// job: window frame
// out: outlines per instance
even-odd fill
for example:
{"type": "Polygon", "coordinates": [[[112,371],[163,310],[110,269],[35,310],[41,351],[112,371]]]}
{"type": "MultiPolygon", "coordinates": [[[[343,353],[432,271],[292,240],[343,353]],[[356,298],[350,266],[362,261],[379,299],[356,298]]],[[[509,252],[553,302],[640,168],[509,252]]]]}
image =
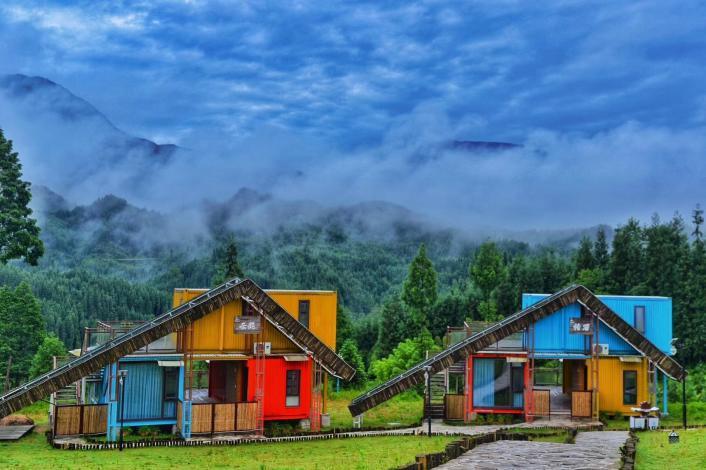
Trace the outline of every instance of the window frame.
{"type": "Polygon", "coordinates": [[[301,325],[308,329],[309,329],[311,313],[311,305],[310,300],[306,299],[301,299],[298,303],[298,320],[301,325]],[[303,320],[304,315],[306,319],[306,323],[303,320]],[[306,306],[306,308],[302,307],[306,306]]]}
{"type": "Polygon", "coordinates": [[[289,408],[299,407],[301,404],[301,369],[287,369],[285,372],[285,406],[289,408]],[[296,395],[291,395],[289,390],[293,390],[296,386],[296,395]],[[290,404],[289,399],[296,398],[296,404],[290,404]],[[290,384],[290,373],[292,379],[296,378],[295,382],[290,384]]]}
{"type": "Polygon", "coordinates": [[[622,386],[623,398],[622,396],[623,405],[637,405],[638,399],[638,370],[623,370],[623,381],[622,386]],[[630,393],[634,396],[634,401],[630,401],[626,400],[628,394],[627,385],[627,377],[631,374],[634,378],[634,393],[630,393]]]}
{"type": "Polygon", "coordinates": [[[646,330],[646,307],[643,305],[636,305],[633,310],[634,316],[634,326],[637,331],[644,335],[646,330]],[[638,322],[638,318],[640,318],[641,322],[638,322]],[[640,315],[637,313],[640,312],[640,315]]]}

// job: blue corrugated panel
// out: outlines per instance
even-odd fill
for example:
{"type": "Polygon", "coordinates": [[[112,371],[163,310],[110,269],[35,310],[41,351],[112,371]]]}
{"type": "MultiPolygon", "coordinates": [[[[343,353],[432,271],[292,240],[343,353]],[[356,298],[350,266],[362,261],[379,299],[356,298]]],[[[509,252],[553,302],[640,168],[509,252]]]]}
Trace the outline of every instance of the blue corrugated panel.
{"type": "MultiPolygon", "coordinates": [[[[598,296],[602,301],[622,318],[631,325],[635,327],[635,306],[645,306],[645,336],[654,344],[664,352],[669,354],[671,345],[672,333],[672,299],[664,297],[623,296],[598,296]]],[[[535,347],[536,352],[562,352],[573,353],[585,351],[583,336],[569,333],[569,318],[581,316],[578,304],[574,304],[564,308],[550,316],[537,322],[535,330],[536,334],[535,347]]],[[[599,339],[601,344],[608,344],[610,355],[635,354],[635,350],[605,325],[600,330],[599,339]]],[[[522,294],[522,308],[526,308],[548,296],[547,294],[522,294]]]]}

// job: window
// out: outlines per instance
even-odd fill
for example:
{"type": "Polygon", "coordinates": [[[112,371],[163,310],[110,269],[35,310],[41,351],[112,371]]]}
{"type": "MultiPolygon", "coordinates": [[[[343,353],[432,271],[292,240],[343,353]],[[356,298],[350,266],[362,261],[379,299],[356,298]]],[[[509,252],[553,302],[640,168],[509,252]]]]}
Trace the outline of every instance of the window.
{"type": "Polygon", "coordinates": [[[299,300],[299,315],[298,320],[304,327],[309,328],[309,322],[310,304],[309,300],[299,300]]]}
{"type": "Polygon", "coordinates": [[[448,377],[449,382],[448,387],[448,394],[463,394],[465,388],[464,384],[465,380],[465,374],[458,374],[450,373],[448,377]]]}
{"type": "Polygon", "coordinates": [[[299,406],[300,402],[300,380],[301,370],[286,370],[286,401],[285,406],[292,407],[299,406]]]}
{"type": "Polygon", "coordinates": [[[523,394],[524,380],[522,363],[508,363],[505,358],[492,359],[478,358],[473,360],[473,406],[480,407],[523,408],[523,394]]]}
{"type": "Polygon", "coordinates": [[[178,383],[179,369],[175,367],[164,367],[164,400],[176,400],[178,393],[178,383]]]}
{"type": "Polygon", "coordinates": [[[634,325],[636,330],[644,334],[645,330],[645,306],[634,306],[634,325]]]}
{"type": "Polygon", "coordinates": [[[623,371],[623,405],[633,405],[637,404],[637,371],[623,371]]]}

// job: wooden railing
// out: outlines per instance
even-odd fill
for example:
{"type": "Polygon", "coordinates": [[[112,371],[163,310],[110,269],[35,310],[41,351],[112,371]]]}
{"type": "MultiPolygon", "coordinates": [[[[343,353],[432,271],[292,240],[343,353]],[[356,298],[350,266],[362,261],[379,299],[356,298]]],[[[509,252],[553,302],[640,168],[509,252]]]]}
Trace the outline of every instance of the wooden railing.
{"type": "Polygon", "coordinates": [[[256,429],[256,420],[257,402],[240,402],[236,403],[192,403],[191,408],[191,434],[208,434],[232,432],[252,431],[256,429]]]}
{"type": "Polygon", "coordinates": [[[86,405],[58,405],[54,407],[53,424],[53,433],[55,437],[63,436],[102,434],[107,433],[107,404],[86,405]]]}
{"type": "Polygon", "coordinates": [[[465,396],[462,394],[446,394],[445,397],[445,419],[452,420],[460,420],[464,419],[464,402],[465,396]]]}
{"type": "Polygon", "coordinates": [[[588,418],[592,417],[592,391],[571,391],[571,417],[584,418],[588,418]]]}

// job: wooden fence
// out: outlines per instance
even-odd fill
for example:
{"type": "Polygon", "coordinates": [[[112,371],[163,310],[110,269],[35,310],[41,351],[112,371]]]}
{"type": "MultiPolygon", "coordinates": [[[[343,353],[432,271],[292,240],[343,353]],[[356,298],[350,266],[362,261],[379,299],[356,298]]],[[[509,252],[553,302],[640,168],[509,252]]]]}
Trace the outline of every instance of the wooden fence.
{"type": "Polygon", "coordinates": [[[97,405],[59,405],[54,407],[53,426],[53,433],[55,437],[62,436],[85,435],[105,434],[107,431],[107,411],[108,405],[104,404],[97,405]]]}
{"type": "Polygon", "coordinates": [[[462,394],[445,394],[445,419],[452,420],[464,420],[464,408],[465,396],[462,394]]]}
{"type": "Polygon", "coordinates": [[[544,389],[532,389],[533,411],[533,416],[550,416],[550,390],[544,389]]]}
{"type": "Polygon", "coordinates": [[[571,417],[584,418],[590,418],[592,415],[592,391],[572,391],[571,396],[571,417]]]}
{"type": "Polygon", "coordinates": [[[257,402],[240,402],[238,403],[197,403],[191,405],[191,434],[209,434],[230,432],[251,431],[256,430],[257,402]]]}

